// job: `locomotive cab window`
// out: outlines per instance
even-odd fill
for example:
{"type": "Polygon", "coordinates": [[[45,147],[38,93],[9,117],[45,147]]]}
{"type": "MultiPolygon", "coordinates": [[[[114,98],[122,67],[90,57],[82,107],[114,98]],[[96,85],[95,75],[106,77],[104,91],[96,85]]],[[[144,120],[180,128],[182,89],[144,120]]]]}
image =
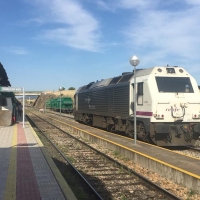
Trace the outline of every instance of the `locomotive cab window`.
{"type": "Polygon", "coordinates": [[[155,77],[156,79],[158,90],[160,92],[166,93],[164,92],[173,93],[194,93],[192,85],[189,77],[155,77]]]}

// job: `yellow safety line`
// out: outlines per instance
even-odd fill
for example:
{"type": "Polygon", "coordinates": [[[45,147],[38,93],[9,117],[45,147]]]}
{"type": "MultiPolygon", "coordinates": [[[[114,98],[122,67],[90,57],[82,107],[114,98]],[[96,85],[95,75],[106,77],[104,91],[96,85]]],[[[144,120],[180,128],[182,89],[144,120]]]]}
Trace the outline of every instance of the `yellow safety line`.
{"type": "Polygon", "coordinates": [[[61,121],[55,119],[50,117],[47,118],[49,118],[59,122],[63,124],[65,124],[71,127],[86,133],[101,139],[105,141],[109,142],[116,145],[117,146],[119,146],[130,151],[138,154],[145,157],[150,159],[167,166],[174,169],[182,172],[196,178],[200,179],[200,176],[197,175],[180,168],[179,168],[168,163],[162,161],[153,157],[147,155],[137,151],[129,148],[125,146],[119,144],[104,138],[96,135],[89,132],[76,127],[61,121]]]}
{"type": "MultiPolygon", "coordinates": [[[[185,155],[181,153],[165,148],[161,146],[156,146],[156,145],[141,141],[137,140],[137,143],[139,143],[147,145],[155,148],[160,149],[173,153],[188,157],[196,160],[200,160],[200,158],[197,158],[189,155],[185,155]]],[[[135,139],[125,136],[121,135],[117,135],[119,137],[124,138],[128,140],[132,140],[132,141],[135,139]]],[[[115,133],[109,132],[109,135],[117,136],[116,135],[115,133]]],[[[101,130],[101,132],[108,133],[108,131],[101,130]]],[[[98,128],[92,127],[94,129],[99,130],[98,128]]],[[[87,125],[81,124],[83,125],[87,127],[87,125]]],[[[65,123],[60,121],[59,121],[61,123],[65,123]]],[[[72,125],[66,124],[70,126],[72,125]]],[[[52,117],[51,119],[53,119],[52,117]]]]}
{"type": "Polygon", "coordinates": [[[14,131],[12,139],[11,149],[10,156],[10,160],[9,164],[7,180],[6,185],[5,192],[3,200],[15,200],[16,198],[16,172],[17,154],[17,146],[16,148],[17,142],[17,125],[14,125],[14,131]]]}

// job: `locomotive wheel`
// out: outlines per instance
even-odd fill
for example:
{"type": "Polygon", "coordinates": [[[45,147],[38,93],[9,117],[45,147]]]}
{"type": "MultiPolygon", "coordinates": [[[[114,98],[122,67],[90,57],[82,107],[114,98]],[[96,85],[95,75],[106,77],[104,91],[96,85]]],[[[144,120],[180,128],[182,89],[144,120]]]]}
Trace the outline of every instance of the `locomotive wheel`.
{"type": "Polygon", "coordinates": [[[147,142],[148,144],[150,141],[149,134],[145,131],[145,127],[144,127],[143,123],[139,123],[137,126],[137,132],[138,138],[139,138],[143,141],[147,142]]]}
{"type": "Polygon", "coordinates": [[[107,131],[112,132],[114,132],[115,129],[113,124],[108,124],[107,127],[107,131]]]}
{"type": "Polygon", "coordinates": [[[170,142],[171,144],[172,136],[170,132],[168,135],[167,133],[167,142],[170,142]]]}
{"type": "Polygon", "coordinates": [[[184,138],[186,142],[191,142],[192,138],[192,137],[189,132],[190,131],[185,131],[184,134],[184,138]]]}

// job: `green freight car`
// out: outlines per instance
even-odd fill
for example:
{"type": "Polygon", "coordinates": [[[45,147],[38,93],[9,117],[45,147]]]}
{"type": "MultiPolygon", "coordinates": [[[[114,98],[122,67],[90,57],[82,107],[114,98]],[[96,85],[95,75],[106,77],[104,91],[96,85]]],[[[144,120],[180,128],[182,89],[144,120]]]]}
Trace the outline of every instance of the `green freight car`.
{"type": "Polygon", "coordinates": [[[46,109],[47,109],[55,111],[60,112],[60,109],[62,113],[72,113],[73,109],[73,100],[69,97],[62,97],[60,98],[56,98],[50,99],[46,101],[46,109]]]}

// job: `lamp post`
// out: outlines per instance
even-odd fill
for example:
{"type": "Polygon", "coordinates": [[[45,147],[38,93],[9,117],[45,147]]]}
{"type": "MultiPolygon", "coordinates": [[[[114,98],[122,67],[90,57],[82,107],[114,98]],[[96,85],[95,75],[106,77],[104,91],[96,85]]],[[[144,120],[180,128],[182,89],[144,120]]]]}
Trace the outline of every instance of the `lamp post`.
{"type": "Polygon", "coordinates": [[[65,90],[65,88],[63,87],[59,87],[60,95],[60,117],[61,115],[61,91],[65,90]]]}
{"type": "Polygon", "coordinates": [[[137,86],[136,81],[136,67],[140,62],[139,58],[138,57],[134,55],[134,56],[131,57],[129,61],[132,66],[134,66],[134,144],[136,145],[137,136],[136,127],[136,105],[137,101],[136,94],[136,84],[137,86]]]}
{"type": "Polygon", "coordinates": [[[44,103],[44,113],[46,113],[46,93],[44,93],[44,100],[45,98],[44,103]]]}

